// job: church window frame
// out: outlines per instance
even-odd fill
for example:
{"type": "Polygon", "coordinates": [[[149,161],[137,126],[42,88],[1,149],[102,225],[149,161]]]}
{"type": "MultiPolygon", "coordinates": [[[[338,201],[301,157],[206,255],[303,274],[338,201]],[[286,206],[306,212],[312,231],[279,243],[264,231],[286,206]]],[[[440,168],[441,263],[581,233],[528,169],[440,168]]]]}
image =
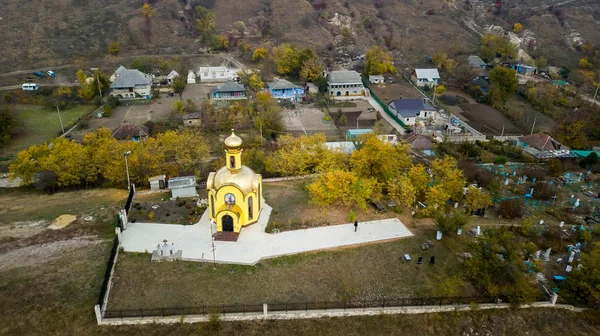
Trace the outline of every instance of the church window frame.
{"type": "Polygon", "coordinates": [[[234,205],[235,203],[235,195],[232,193],[226,193],[224,196],[224,200],[226,205],[234,205]]]}
{"type": "Polygon", "coordinates": [[[230,158],[230,168],[236,168],[236,163],[235,156],[231,155],[230,158]]]}
{"type": "Polygon", "coordinates": [[[253,219],[253,197],[251,196],[249,196],[248,201],[248,219],[251,220],[253,219]]]}
{"type": "Polygon", "coordinates": [[[215,202],[214,195],[212,194],[210,195],[211,201],[211,212],[213,219],[215,216],[215,202]]]}

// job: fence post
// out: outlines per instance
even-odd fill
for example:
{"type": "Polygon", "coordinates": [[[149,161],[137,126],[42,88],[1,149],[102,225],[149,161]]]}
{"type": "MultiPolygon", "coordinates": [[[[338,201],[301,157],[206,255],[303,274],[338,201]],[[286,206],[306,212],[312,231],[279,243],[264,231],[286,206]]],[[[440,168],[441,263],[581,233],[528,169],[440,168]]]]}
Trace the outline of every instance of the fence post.
{"type": "Polygon", "coordinates": [[[99,325],[100,325],[102,321],[102,314],[101,310],[100,305],[96,304],[94,307],[95,314],[98,326],[99,325]]]}
{"type": "Polygon", "coordinates": [[[265,303],[263,303],[263,317],[265,317],[265,319],[268,313],[268,305],[265,303]]]}
{"type": "Polygon", "coordinates": [[[140,315],[142,319],[144,316],[143,317],[144,313],[143,315],[143,310],[144,309],[140,308],[140,315]]]}
{"type": "Polygon", "coordinates": [[[328,306],[328,301],[325,301],[325,312],[327,310],[328,306]]]}

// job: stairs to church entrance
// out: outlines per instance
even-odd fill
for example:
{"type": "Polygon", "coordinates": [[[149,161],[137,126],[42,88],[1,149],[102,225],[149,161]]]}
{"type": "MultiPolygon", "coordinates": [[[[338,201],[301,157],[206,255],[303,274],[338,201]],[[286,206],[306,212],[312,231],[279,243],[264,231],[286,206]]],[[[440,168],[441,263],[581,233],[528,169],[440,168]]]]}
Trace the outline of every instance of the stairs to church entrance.
{"type": "Polygon", "coordinates": [[[216,232],[218,233],[214,233],[213,236],[216,241],[226,241],[235,242],[238,240],[239,234],[240,233],[230,232],[216,232]]]}

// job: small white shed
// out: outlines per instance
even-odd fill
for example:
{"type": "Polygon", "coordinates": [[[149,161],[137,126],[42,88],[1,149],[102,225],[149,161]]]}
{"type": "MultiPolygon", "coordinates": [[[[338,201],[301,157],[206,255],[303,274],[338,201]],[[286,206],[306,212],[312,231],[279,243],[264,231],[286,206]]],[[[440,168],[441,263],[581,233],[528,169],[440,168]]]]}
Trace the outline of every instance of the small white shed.
{"type": "Polygon", "coordinates": [[[148,179],[150,186],[151,190],[158,190],[165,189],[166,187],[166,175],[159,175],[157,176],[151,177],[148,179]]]}
{"type": "Polygon", "coordinates": [[[385,80],[384,76],[380,75],[370,75],[369,78],[369,82],[373,84],[383,84],[385,80]]]}
{"type": "Polygon", "coordinates": [[[168,179],[168,187],[172,193],[172,198],[183,197],[192,197],[197,196],[196,187],[196,176],[184,176],[182,177],[176,177],[168,179]]]}
{"type": "Polygon", "coordinates": [[[187,84],[196,84],[196,77],[195,73],[191,70],[190,69],[187,78],[187,84]]]}

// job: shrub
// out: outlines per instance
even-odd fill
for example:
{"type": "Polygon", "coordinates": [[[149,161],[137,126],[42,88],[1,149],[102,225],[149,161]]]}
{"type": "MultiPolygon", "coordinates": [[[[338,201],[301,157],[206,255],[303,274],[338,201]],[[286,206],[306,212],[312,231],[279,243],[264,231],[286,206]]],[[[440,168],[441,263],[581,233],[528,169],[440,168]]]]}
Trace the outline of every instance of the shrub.
{"type": "Polygon", "coordinates": [[[152,210],[148,215],[148,218],[151,220],[153,220],[155,216],[155,214],[152,210]]]}
{"type": "Polygon", "coordinates": [[[504,218],[510,219],[523,217],[524,213],[524,201],[520,199],[513,199],[509,200],[504,200],[499,204],[498,213],[504,218]]]}
{"type": "Polygon", "coordinates": [[[547,183],[536,182],[533,186],[534,190],[533,198],[541,200],[551,200],[554,195],[556,195],[557,191],[556,187],[547,183]]]}
{"type": "Polygon", "coordinates": [[[504,156],[497,156],[494,160],[494,164],[505,164],[507,162],[507,158],[504,156]]]}
{"type": "Polygon", "coordinates": [[[349,214],[349,220],[352,224],[353,223],[355,222],[357,217],[355,211],[351,210],[349,214]]]}

